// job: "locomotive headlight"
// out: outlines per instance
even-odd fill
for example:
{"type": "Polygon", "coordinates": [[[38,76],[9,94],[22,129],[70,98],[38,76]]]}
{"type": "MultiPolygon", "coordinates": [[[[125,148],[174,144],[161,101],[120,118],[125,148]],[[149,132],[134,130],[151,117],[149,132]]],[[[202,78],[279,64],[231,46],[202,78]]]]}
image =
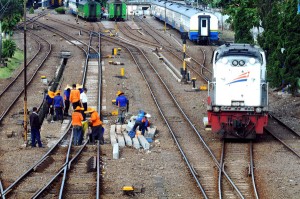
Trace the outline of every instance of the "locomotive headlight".
{"type": "Polygon", "coordinates": [[[257,109],[256,107],[256,112],[259,113],[261,113],[262,110],[259,106],[257,109]]]}
{"type": "Polygon", "coordinates": [[[233,66],[237,66],[238,65],[238,61],[237,60],[233,60],[232,63],[233,66]]]}
{"type": "Polygon", "coordinates": [[[244,66],[245,62],[244,60],[240,60],[239,63],[240,66],[244,66]]]}
{"type": "Polygon", "coordinates": [[[227,64],[228,63],[228,59],[227,58],[223,58],[222,61],[223,64],[227,64]]]}
{"type": "Polygon", "coordinates": [[[214,107],[213,110],[215,112],[219,112],[220,108],[218,107],[214,107]]]}
{"type": "Polygon", "coordinates": [[[253,65],[254,63],[255,65],[255,59],[254,58],[250,58],[249,61],[249,63],[253,65]]]}

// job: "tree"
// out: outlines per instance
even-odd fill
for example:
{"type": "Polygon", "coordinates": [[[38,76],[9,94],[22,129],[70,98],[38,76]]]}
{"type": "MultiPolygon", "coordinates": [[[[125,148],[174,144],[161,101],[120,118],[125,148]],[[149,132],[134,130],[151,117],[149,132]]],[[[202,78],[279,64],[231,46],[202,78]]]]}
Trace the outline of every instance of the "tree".
{"type": "Polygon", "coordinates": [[[21,16],[23,11],[22,6],[22,0],[1,0],[0,3],[0,60],[2,60],[2,24],[5,19],[7,21],[7,25],[5,26],[4,24],[4,28],[11,28],[10,30],[12,30],[11,26],[9,25],[11,24],[10,22],[14,20],[12,19],[17,19],[16,16],[21,16]]]}
{"type": "Polygon", "coordinates": [[[8,58],[12,58],[17,48],[16,43],[12,40],[5,40],[3,43],[3,57],[8,58]]]}

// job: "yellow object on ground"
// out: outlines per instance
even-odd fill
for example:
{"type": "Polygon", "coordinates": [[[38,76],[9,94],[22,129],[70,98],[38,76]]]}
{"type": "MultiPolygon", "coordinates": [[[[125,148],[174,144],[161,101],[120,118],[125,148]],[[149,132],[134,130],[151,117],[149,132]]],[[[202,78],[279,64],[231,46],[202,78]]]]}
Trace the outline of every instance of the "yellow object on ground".
{"type": "Polygon", "coordinates": [[[112,101],[113,106],[114,105],[116,104],[116,100],[114,98],[112,101]]]}
{"type": "Polygon", "coordinates": [[[114,116],[117,116],[118,114],[118,110],[114,110],[110,113],[114,116]]]}
{"type": "Polygon", "coordinates": [[[124,191],[133,191],[134,190],[133,186],[125,186],[121,189],[124,191]]]}
{"type": "Polygon", "coordinates": [[[200,85],[200,90],[203,91],[207,91],[207,86],[206,85],[202,85],[201,87],[200,85]]]}

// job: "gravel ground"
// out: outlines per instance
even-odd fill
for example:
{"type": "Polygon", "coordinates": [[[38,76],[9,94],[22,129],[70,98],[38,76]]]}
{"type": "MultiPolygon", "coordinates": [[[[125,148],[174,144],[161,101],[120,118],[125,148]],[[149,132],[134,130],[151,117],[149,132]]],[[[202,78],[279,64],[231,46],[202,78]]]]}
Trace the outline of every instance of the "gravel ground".
{"type": "MultiPolygon", "coordinates": [[[[145,193],[138,194],[135,198],[157,198],[162,197],[164,192],[168,198],[201,198],[200,192],[192,181],[185,165],[171,137],[160,116],[136,66],[131,62],[128,54],[122,49],[120,57],[115,59],[104,58],[104,79],[105,83],[103,105],[107,107],[104,114],[107,120],[105,138],[107,143],[102,148],[104,164],[104,194],[102,198],[123,198],[121,188],[126,185],[145,186],[145,193]],[[108,114],[117,108],[111,104],[111,100],[115,99],[117,90],[123,90],[130,101],[130,114],[136,114],[139,109],[143,109],[152,115],[151,120],[152,124],[157,126],[158,132],[156,142],[152,143],[149,152],[126,147],[121,149],[120,160],[112,160],[112,148],[109,142],[108,133],[111,125],[117,118],[108,114]],[[107,64],[111,60],[124,62],[124,66],[107,64]],[[125,68],[125,78],[119,78],[121,66],[125,68]]],[[[300,177],[299,166],[299,160],[269,135],[264,135],[258,138],[254,146],[255,168],[258,191],[261,198],[298,198],[300,194],[299,181],[300,177]]],[[[4,132],[0,134],[0,176],[5,189],[13,181],[44,153],[47,149],[38,149],[22,148],[22,126],[14,124],[22,115],[17,118],[8,117],[1,128],[1,132],[14,130],[16,135],[8,139],[4,132]]],[[[52,37],[50,33],[40,30],[41,34],[45,35],[53,44],[54,51],[52,56],[47,61],[39,74],[35,79],[32,88],[29,88],[29,93],[41,93],[46,86],[41,85],[39,77],[45,74],[49,77],[53,77],[56,67],[61,63],[57,53],[66,48],[72,52],[72,56],[68,61],[62,86],[80,81],[81,77],[80,72],[84,58],[82,51],[73,46],[61,41],[59,37],[52,37]]],[[[183,105],[184,109],[192,119],[197,129],[201,131],[202,135],[219,159],[220,142],[218,137],[203,129],[202,119],[206,114],[205,108],[206,92],[185,92],[186,89],[190,89],[192,85],[179,85],[169,80],[178,89],[176,96],[183,105]]],[[[282,116],[286,122],[298,132],[300,131],[299,119],[300,113],[297,108],[300,104],[299,99],[285,94],[270,92],[270,110],[277,116],[282,116]]],[[[50,124],[45,121],[42,128],[42,140],[45,145],[60,137],[58,131],[60,127],[59,123],[50,124]]],[[[42,98],[36,94],[29,97],[29,108],[41,102],[42,98]]],[[[103,41],[103,55],[110,54],[113,47],[120,47],[103,41]]],[[[60,19],[73,23],[75,17],[68,15],[55,15],[60,19]]],[[[158,21],[148,18],[157,28],[164,25],[158,21]]],[[[16,113],[22,109],[22,98],[16,109],[10,112],[16,113]]],[[[179,41],[180,37],[177,31],[169,30],[179,41]]],[[[22,34],[15,33],[15,38],[22,37],[22,34]]],[[[67,32],[76,32],[66,26],[67,32]]],[[[80,25],[85,25],[80,20],[80,25]]],[[[188,42],[188,45],[194,45],[188,42]]]]}

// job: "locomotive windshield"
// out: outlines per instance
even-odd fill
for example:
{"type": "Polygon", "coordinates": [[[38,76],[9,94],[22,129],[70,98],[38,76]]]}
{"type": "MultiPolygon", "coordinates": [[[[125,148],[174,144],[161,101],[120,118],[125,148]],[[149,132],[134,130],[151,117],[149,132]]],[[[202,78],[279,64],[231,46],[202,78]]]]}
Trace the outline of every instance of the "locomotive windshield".
{"type": "Polygon", "coordinates": [[[224,57],[229,58],[227,59],[241,58],[245,58],[250,59],[248,58],[253,58],[261,63],[263,63],[263,59],[261,54],[259,51],[250,49],[238,49],[234,48],[232,49],[228,49],[221,51],[223,50],[221,50],[216,53],[215,62],[216,64],[216,62],[224,57]]]}

